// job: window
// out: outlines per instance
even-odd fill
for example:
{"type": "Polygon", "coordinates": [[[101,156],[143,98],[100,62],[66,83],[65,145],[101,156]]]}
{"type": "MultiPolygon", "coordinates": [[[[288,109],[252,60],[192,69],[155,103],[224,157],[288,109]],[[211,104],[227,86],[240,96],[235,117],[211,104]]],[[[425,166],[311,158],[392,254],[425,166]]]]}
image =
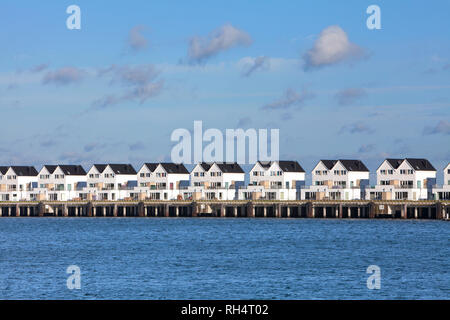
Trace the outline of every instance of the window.
{"type": "Polygon", "coordinates": [[[143,177],[141,178],[145,177],[145,173],[140,173],[140,177],[143,177]]]}
{"type": "Polygon", "coordinates": [[[388,170],[388,174],[393,174],[393,170],[391,169],[392,170],[388,170]]]}
{"type": "Polygon", "coordinates": [[[321,171],[320,170],[316,170],[315,173],[317,175],[321,175],[321,171]]]}
{"type": "Polygon", "coordinates": [[[41,176],[40,174],[40,179],[49,179],[50,177],[51,176],[47,174],[47,175],[42,174],[41,176]]]}
{"type": "Polygon", "coordinates": [[[380,173],[384,175],[386,174],[386,170],[380,170],[380,173]]]}
{"type": "Polygon", "coordinates": [[[322,175],[327,175],[327,171],[325,170],[324,169],[322,173],[324,174],[322,175]]]}
{"type": "Polygon", "coordinates": [[[199,176],[199,173],[198,172],[194,172],[194,176],[197,177],[199,176]]]}

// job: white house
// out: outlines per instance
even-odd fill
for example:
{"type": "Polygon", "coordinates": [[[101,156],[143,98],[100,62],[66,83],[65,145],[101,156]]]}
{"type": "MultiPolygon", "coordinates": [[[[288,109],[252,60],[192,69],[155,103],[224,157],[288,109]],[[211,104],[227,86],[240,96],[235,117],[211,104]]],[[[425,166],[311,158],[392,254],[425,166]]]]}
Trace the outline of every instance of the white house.
{"type": "Polygon", "coordinates": [[[353,159],[340,159],[338,160],[320,160],[316,166],[312,169],[312,185],[306,189],[302,189],[301,194],[301,199],[332,200],[349,200],[364,199],[366,187],[369,185],[369,170],[362,161],[353,159]]]}
{"type": "Polygon", "coordinates": [[[376,186],[370,188],[366,195],[366,199],[379,200],[422,200],[432,198],[432,188],[436,183],[436,171],[432,164],[427,159],[409,158],[404,159],[385,159],[376,171],[377,177],[377,182],[376,186]]]}
{"type": "Polygon", "coordinates": [[[33,166],[9,166],[7,170],[4,169],[7,167],[1,167],[0,172],[1,172],[0,189],[0,201],[10,201],[33,200],[30,195],[33,190],[33,188],[37,187],[37,176],[38,172],[36,170],[33,166]]]}
{"type": "Polygon", "coordinates": [[[117,200],[128,199],[132,190],[137,186],[137,173],[131,164],[94,164],[87,173],[87,187],[78,193],[78,197],[82,199],[97,200],[117,200]]]}
{"type": "Polygon", "coordinates": [[[450,200],[450,163],[448,163],[446,167],[443,170],[443,175],[444,179],[442,187],[437,187],[433,188],[434,199],[439,200],[450,200]]]}
{"type": "Polygon", "coordinates": [[[278,161],[266,162],[258,161],[252,168],[249,173],[249,184],[246,189],[240,190],[241,198],[246,199],[262,199],[285,200],[298,200],[300,195],[299,189],[305,186],[305,171],[297,161],[278,161]]]}
{"type": "Polygon", "coordinates": [[[144,163],[137,173],[137,187],[134,189],[145,196],[142,198],[153,200],[173,200],[179,198],[181,188],[189,186],[189,172],[183,164],[167,163],[144,163]]]}
{"type": "Polygon", "coordinates": [[[197,164],[192,170],[190,174],[190,187],[183,191],[183,197],[186,199],[208,199],[231,200],[237,199],[237,191],[239,187],[244,185],[245,174],[239,164],[235,163],[207,163],[203,162],[197,164]]]}
{"type": "Polygon", "coordinates": [[[86,172],[82,166],[78,165],[44,165],[38,175],[38,187],[35,191],[38,193],[38,199],[40,200],[47,199],[45,200],[61,201],[72,200],[78,197],[77,191],[79,191],[86,187],[86,180],[87,182],[86,172]]]}

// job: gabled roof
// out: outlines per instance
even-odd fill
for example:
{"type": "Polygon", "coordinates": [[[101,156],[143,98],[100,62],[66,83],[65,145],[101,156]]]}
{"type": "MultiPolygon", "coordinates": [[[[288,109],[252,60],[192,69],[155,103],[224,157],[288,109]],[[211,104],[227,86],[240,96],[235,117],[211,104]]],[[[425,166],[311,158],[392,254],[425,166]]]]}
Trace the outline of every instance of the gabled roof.
{"type": "Polygon", "coordinates": [[[211,163],[202,162],[198,164],[203,168],[203,170],[208,171],[212,165],[212,163],[211,163]]]}
{"type": "Polygon", "coordinates": [[[145,166],[152,172],[154,172],[158,165],[158,163],[144,163],[145,166]]]}
{"type": "Polygon", "coordinates": [[[101,173],[105,170],[107,166],[109,166],[115,174],[137,174],[137,173],[131,164],[94,164],[93,166],[97,168],[97,170],[101,173]]]}
{"type": "Polygon", "coordinates": [[[167,163],[160,163],[161,165],[169,175],[171,173],[178,174],[185,174],[189,173],[188,171],[183,164],[167,163]]]}
{"type": "Polygon", "coordinates": [[[59,165],[58,167],[62,170],[65,175],[86,175],[86,172],[84,168],[80,165],[59,165]]]}
{"type": "Polygon", "coordinates": [[[338,160],[320,160],[320,162],[322,162],[328,170],[331,170],[335,164],[336,164],[338,160]]]}
{"type": "Polygon", "coordinates": [[[9,166],[0,166],[0,173],[4,175],[5,173],[6,175],[6,173],[9,168],[9,166]]]}
{"type": "Polygon", "coordinates": [[[283,172],[305,172],[304,170],[297,161],[289,161],[281,160],[279,161],[258,161],[259,164],[266,170],[270,168],[274,162],[278,163],[278,165],[283,172]]]}
{"type": "Polygon", "coordinates": [[[405,159],[397,159],[389,158],[385,160],[388,161],[391,166],[395,169],[397,169],[404,160],[405,159]]]}
{"type": "Polygon", "coordinates": [[[260,166],[267,170],[268,169],[269,169],[272,164],[272,162],[270,161],[259,161],[257,162],[261,165],[260,166]]]}
{"type": "Polygon", "coordinates": [[[348,171],[369,171],[368,169],[361,160],[357,160],[351,159],[352,160],[346,159],[339,159],[339,160],[347,170],[348,171]]]}
{"type": "Polygon", "coordinates": [[[216,164],[220,169],[223,173],[244,173],[244,172],[240,165],[235,162],[236,163],[216,163],[216,164]]]}
{"type": "Polygon", "coordinates": [[[98,172],[102,173],[105,169],[107,166],[107,164],[95,164],[92,166],[96,168],[98,172]]]}
{"type": "Polygon", "coordinates": [[[115,174],[137,174],[137,173],[131,164],[108,164],[115,174]]]}
{"type": "Polygon", "coordinates": [[[37,176],[38,174],[37,170],[32,166],[11,166],[10,168],[14,171],[17,176],[37,176]]]}
{"type": "Polygon", "coordinates": [[[305,172],[305,171],[300,165],[297,161],[278,161],[279,166],[282,171],[285,172],[305,172]]]}
{"type": "MultiPolygon", "coordinates": [[[[236,163],[225,163],[215,162],[215,163],[223,173],[244,173],[243,169],[240,166],[240,165],[235,162],[236,163]]],[[[208,171],[214,163],[211,163],[201,162],[200,165],[205,171],[208,171]]]]}
{"type": "Polygon", "coordinates": [[[45,165],[42,167],[46,168],[47,171],[51,174],[53,174],[54,170],[55,171],[57,167],[57,165],[45,165]]]}
{"type": "Polygon", "coordinates": [[[417,158],[406,158],[405,160],[411,165],[414,170],[427,171],[437,171],[427,159],[417,158]]]}

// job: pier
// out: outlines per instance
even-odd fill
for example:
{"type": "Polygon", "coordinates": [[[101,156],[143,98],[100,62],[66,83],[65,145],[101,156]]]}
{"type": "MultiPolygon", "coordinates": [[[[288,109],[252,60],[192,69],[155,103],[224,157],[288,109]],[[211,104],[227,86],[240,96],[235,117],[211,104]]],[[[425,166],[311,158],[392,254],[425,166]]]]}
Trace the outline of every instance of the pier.
{"type": "Polygon", "coordinates": [[[0,202],[0,217],[220,217],[224,218],[228,217],[269,218],[319,218],[342,219],[374,219],[378,218],[405,219],[421,219],[450,220],[450,201],[379,201],[357,200],[343,201],[321,200],[277,201],[266,200],[240,201],[220,201],[216,200],[184,201],[178,201],[48,201],[0,202]]]}

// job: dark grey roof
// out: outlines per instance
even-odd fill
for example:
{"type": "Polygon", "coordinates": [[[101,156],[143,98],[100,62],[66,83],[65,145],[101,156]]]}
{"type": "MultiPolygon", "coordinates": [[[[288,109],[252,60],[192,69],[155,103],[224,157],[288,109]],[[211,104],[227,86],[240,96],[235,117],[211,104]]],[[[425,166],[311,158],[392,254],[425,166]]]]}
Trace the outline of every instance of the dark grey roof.
{"type": "Polygon", "coordinates": [[[272,162],[270,161],[258,161],[258,162],[263,168],[268,169],[272,164],[272,162]]]}
{"type": "Polygon", "coordinates": [[[331,170],[334,165],[336,164],[337,160],[319,160],[328,168],[326,169],[331,170]]]}
{"type": "Polygon", "coordinates": [[[37,176],[38,174],[37,170],[32,166],[11,166],[11,167],[17,176],[37,176]]]}
{"type": "Polygon", "coordinates": [[[397,159],[389,158],[387,159],[386,159],[394,169],[397,169],[403,161],[405,159],[397,159]]]}
{"type": "Polygon", "coordinates": [[[223,173],[244,173],[244,172],[240,165],[236,163],[216,163],[223,173]]]}
{"type": "Polygon", "coordinates": [[[304,170],[297,161],[278,161],[279,166],[282,171],[285,172],[305,172],[304,170]]]}
{"type": "Polygon", "coordinates": [[[67,175],[86,175],[86,172],[84,168],[80,165],[59,165],[59,166],[66,176],[67,175]]]}
{"type": "Polygon", "coordinates": [[[161,163],[161,164],[167,173],[169,173],[184,174],[189,173],[185,166],[183,164],[167,163],[161,163]]]}
{"type": "Polygon", "coordinates": [[[135,174],[137,173],[131,164],[108,164],[111,168],[115,174],[135,174]]]}
{"type": "Polygon", "coordinates": [[[136,172],[132,165],[130,164],[94,164],[98,171],[102,173],[108,165],[112,169],[115,174],[136,174],[136,172]]]}
{"type": "Polygon", "coordinates": [[[56,170],[57,166],[58,165],[44,165],[44,166],[50,174],[54,174],[52,173],[56,170]]]}
{"type": "Polygon", "coordinates": [[[206,171],[208,171],[210,168],[212,164],[213,163],[200,162],[202,163],[199,163],[202,168],[206,171]]]}
{"type": "Polygon", "coordinates": [[[433,166],[427,159],[415,158],[406,158],[406,159],[411,166],[412,166],[414,170],[429,171],[436,171],[436,170],[433,166]]]}
{"type": "MultiPolygon", "coordinates": [[[[304,170],[297,161],[291,161],[279,160],[281,161],[277,161],[280,168],[283,172],[305,172],[304,170]]],[[[273,161],[258,161],[258,162],[263,168],[268,169],[272,165],[273,161]]]]}
{"type": "Polygon", "coordinates": [[[155,172],[154,171],[158,165],[160,163],[144,163],[144,164],[151,172],[155,172]]]}
{"type": "MultiPolygon", "coordinates": [[[[222,163],[216,162],[216,164],[223,173],[244,173],[243,169],[240,166],[240,165],[235,162],[236,163],[222,163]]],[[[200,164],[205,171],[208,171],[211,167],[214,164],[212,163],[208,163],[202,162],[200,164]]]]}
{"type": "Polygon", "coordinates": [[[367,167],[365,166],[363,162],[359,160],[339,159],[339,160],[347,170],[348,171],[369,171],[367,167]]]}
{"type": "Polygon", "coordinates": [[[4,175],[5,173],[6,175],[6,173],[9,168],[9,166],[0,166],[0,173],[4,175]]]}
{"type": "Polygon", "coordinates": [[[93,165],[98,171],[98,172],[102,173],[105,169],[107,166],[107,164],[95,164],[93,165]]]}

